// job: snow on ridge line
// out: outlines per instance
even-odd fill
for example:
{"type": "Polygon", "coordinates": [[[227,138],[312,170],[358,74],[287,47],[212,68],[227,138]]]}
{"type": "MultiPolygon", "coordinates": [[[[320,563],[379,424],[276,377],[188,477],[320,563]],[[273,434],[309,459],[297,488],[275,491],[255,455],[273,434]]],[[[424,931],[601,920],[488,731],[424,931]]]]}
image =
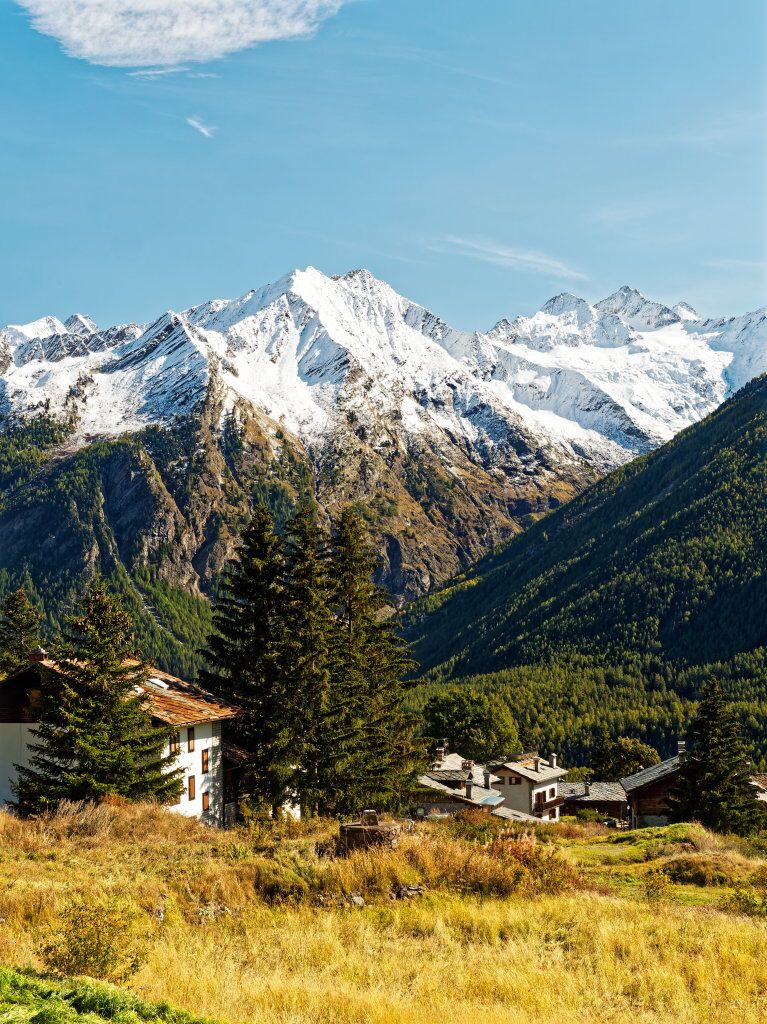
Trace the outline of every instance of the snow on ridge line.
{"type": "Polygon", "coordinates": [[[229,396],[242,396],[303,439],[321,439],[343,408],[401,423],[404,430],[449,429],[474,443],[476,404],[459,396],[472,393],[501,421],[516,429],[520,421],[535,435],[556,443],[582,441],[612,452],[620,445],[628,454],[654,446],[716,407],[744,376],[767,368],[767,331],[756,315],[702,323],[684,302],[673,309],[649,300],[627,285],[595,306],[568,292],[554,297],[534,316],[502,321],[486,334],[458,331],[425,308],[405,298],[363,268],[332,278],[309,266],[234,299],[215,299],[178,313],[168,311],[145,328],[128,325],[87,335],[89,319],[77,313],[66,322],[76,328],[71,346],[30,345],[29,333],[49,331],[48,338],[67,326],[51,317],[0,332],[0,368],[5,346],[16,358],[25,343],[25,362],[13,357],[3,375],[7,403],[29,409],[48,397],[55,408],[75,386],[81,392],[82,422],[92,421],[93,432],[113,432],[186,414],[205,390],[214,364],[229,396]]]}

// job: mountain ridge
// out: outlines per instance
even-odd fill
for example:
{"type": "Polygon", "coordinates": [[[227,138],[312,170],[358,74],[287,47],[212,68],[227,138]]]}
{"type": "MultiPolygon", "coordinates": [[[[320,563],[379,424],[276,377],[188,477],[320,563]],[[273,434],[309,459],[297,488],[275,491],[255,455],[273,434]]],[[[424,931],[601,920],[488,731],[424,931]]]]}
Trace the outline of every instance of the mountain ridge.
{"type": "MultiPolygon", "coordinates": [[[[361,269],[331,279],[309,267],[231,300],[209,300],[179,312],[169,310],[147,326],[119,325],[100,330],[83,314],[72,314],[66,326],[54,316],[0,330],[0,349],[5,351],[3,404],[7,412],[25,412],[41,400],[63,407],[53,379],[20,372],[29,362],[73,362],[60,377],[69,379],[79,358],[83,374],[95,377],[89,384],[90,404],[98,403],[100,384],[119,367],[121,341],[131,345],[146,333],[145,354],[149,359],[151,338],[164,330],[168,319],[177,324],[201,360],[218,365],[228,390],[249,400],[305,442],[322,434],[328,425],[327,406],[305,385],[340,386],[339,375],[355,366],[421,394],[446,382],[476,391],[477,398],[544,439],[606,468],[660,443],[713,408],[746,380],[767,368],[767,329],[765,309],[736,318],[693,320],[691,308],[679,303],[682,313],[647,299],[628,285],[593,305],[569,292],[556,296],[530,317],[501,320],[488,331],[462,332],[361,269]],[[608,349],[628,383],[621,388],[614,370],[598,352],[608,349]],[[292,344],[295,363],[273,373],[292,344]],[[254,362],[270,387],[259,387],[252,371],[254,362]],[[592,416],[594,404],[601,405],[602,416],[592,416]],[[108,365],[112,354],[119,366],[108,365]]],[[[133,410],[110,405],[110,419],[88,423],[87,409],[81,409],[86,434],[116,434],[174,417],[178,409],[151,401],[133,410]]],[[[191,400],[200,402],[208,374],[201,374],[191,400]]],[[[127,381],[124,391],[133,394],[136,381],[127,381]]],[[[408,405],[404,395],[397,411],[403,413],[408,405]]],[[[465,433],[465,410],[457,411],[465,433]]]]}

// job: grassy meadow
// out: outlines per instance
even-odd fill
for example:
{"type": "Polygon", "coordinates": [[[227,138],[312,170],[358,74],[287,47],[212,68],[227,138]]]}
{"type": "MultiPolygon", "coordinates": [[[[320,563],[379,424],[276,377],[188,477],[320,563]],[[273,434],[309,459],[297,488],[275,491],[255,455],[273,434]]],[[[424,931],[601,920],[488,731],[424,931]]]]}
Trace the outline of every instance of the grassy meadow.
{"type": "Polygon", "coordinates": [[[692,824],[623,834],[584,824],[542,825],[534,835],[504,830],[501,823],[474,816],[443,824],[424,824],[403,836],[399,848],[336,858],[331,852],[332,823],[257,825],[220,834],[152,807],[65,807],[58,814],[28,822],[0,814],[0,965],[0,1023],[41,1024],[188,1020],[186,1014],[240,1024],[436,1024],[538,1024],[745,1022],[767,1019],[767,846],[712,835],[692,824]],[[94,963],[121,987],[67,977],[94,963]]]}

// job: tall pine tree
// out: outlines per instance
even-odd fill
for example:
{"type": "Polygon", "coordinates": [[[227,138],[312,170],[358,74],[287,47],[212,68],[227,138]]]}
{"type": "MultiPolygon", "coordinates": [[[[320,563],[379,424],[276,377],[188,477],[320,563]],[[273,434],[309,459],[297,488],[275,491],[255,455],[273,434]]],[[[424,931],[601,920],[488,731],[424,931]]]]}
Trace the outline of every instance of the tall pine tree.
{"type": "Polygon", "coordinates": [[[235,736],[252,755],[244,780],[243,792],[257,803],[267,803],[274,815],[288,797],[295,769],[292,716],[290,712],[291,693],[286,691],[286,674],[282,672],[278,652],[283,629],[283,558],[281,542],[275,531],[271,515],[265,506],[256,509],[236,551],[225,571],[215,600],[214,627],[204,654],[209,667],[200,676],[209,688],[236,703],[245,713],[235,724],[235,736]]]}
{"type": "Polygon", "coordinates": [[[342,755],[343,712],[334,697],[331,686],[330,655],[334,624],[329,605],[330,586],[327,535],[318,522],[316,505],[306,498],[299,505],[286,527],[285,564],[282,616],[283,629],[279,643],[279,670],[286,681],[287,696],[284,714],[291,724],[293,762],[296,767],[294,789],[306,814],[317,813],[323,809],[333,783],[334,765],[342,755]]]}
{"type": "Polygon", "coordinates": [[[677,820],[698,822],[715,832],[747,835],[766,825],[764,807],[756,799],[756,791],[749,778],[751,761],[735,712],[718,680],[714,678],[705,688],[696,714],[690,726],[691,749],[684,754],[676,790],[671,796],[673,815],[677,820]]]}
{"type": "Polygon", "coordinates": [[[29,655],[39,644],[39,616],[23,588],[19,588],[6,597],[0,609],[0,678],[12,674],[28,665],[29,655]]]}
{"type": "Polygon", "coordinates": [[[331,651],[332,699],[340,711],[339,720],[343,755],[337,759],[332,786],[327,795],[334,803],[333,810],[345,812],[369,806],[392,804],[407,785],[417,765],[416,748],[413,742],[414,720],[405,710],[403,678],[415,666],[406,647],[398,635],[387,596],[374,581],[376,561],[364,523],[356,511],[348,507],[342,511],[333,534],[332,551],[332,600],[335,614],[334,637],[331,651]]]}
{"type": "Polygon", "coordinates": [[[146,680],[146,668],[132,658],[133,622],[100,578],[91,586],[84,600],[81,613],[68,620],[68,632],[53,651],[59,670],[46,672],[40,720],[36,728],[29,767],[18,767],[17,796],[24,810],[41,811],[64,799],[96,801],[111,794],[133,800],[154,799],[167,803],[179,793],[179,773],[173,769],[175,757],[163,754],[169,730],[153,725],[138,686],[146,680]]]}

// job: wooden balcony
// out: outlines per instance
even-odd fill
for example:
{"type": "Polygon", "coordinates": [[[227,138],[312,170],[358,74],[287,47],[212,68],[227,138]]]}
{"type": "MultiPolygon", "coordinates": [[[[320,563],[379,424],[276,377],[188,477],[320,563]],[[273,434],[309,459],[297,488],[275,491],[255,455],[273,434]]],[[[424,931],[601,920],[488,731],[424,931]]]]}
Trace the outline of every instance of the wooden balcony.
{"type": "Polygon", "coordinates": [[[544,813],[556,808],[564,805],[565,801],[564,797],[556,797],[544,802],[536,802],[534,806],[533,813],[537,815],[544,813]]]}

